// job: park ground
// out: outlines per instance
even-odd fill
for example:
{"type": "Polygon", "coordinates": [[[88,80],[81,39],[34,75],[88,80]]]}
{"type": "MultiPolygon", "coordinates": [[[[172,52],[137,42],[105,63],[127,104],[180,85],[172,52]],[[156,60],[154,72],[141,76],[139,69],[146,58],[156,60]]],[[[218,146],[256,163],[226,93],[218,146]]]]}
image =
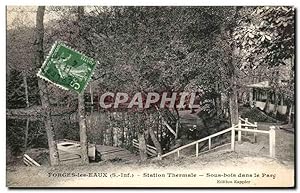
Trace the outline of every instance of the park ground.
{"type": "MultiPolygon", "coordinates": [[[[185,187],[222,187],[231,186],[254,187],[268,186],[275,187],[290,187],[294,186],[294,134],[277,128],[276,131],[276,159],[268,158],[268,137],[264,135],[258,135],[257,144],[253,147],[250,142],[245,142],[239,146],[240,151],[234,152],[226,150],[222,150],[202,155],[198,157],[187,157],[175,159],[171,158],[159,161],[157,160],[150,160],[144,163],[138,162],[120,162],[122,161],[92,163],[87,166],[30,167],[20,166],[7,166],[7,186],[10,187],[109,187],[172,187],[178,186],[185,187]],[[194,173],[198,175],[196,178],[183,177],[144,177],[151,174],[162,175],[168,175],[168,173],[183,174],[194,173]],[[211,174],[215,175],[219,174],[234,175],[245,175],[241,177],[206,177],[211,174]],[[73,175],[90,175],[83,177],[57,177],[62,174],[66,175],[68,173],[73,173],[73,175]],[[101,176],[102,173],[107,173],[108,177],[101,176]],[[258,178],[253,177],[254,173],[259,174],[258,178]],[[118,177],[115,175],[123,175],[118,177]]],[[[258,129],[268,130],[270,125],[260,123],[258,129]]]]}

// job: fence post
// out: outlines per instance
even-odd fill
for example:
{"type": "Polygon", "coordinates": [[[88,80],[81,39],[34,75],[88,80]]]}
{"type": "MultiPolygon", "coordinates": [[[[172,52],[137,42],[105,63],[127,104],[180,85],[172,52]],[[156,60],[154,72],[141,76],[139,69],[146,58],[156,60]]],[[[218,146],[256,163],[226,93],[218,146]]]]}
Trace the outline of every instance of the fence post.
{"type": "MultiPolygon", "coordinates": [[[[241,132],[243,132],[239,130],[238,133],[238,143],[241,143],[242,137],[241,133],[242,134],[241,132]]],[[[238,125],[238,129],[241,129],[241,120],[239,120],[238,125]]]]}
{"type": "MultiPolygon", "coordinates": [[[[248,120],[248,118],[245,118],[245,123],[247,126],[248,120]]],[[[248,132],[245,132],[245,136],[249,137],[248,136],[248,132]]],[[[245,129],[248,129],[248,127],[245,127],[245,129]]]]}
{"type": "Polygon", "coordinates": [[[208,145],[210,151],[211,149],[211,138],[208,139],[208,145]]]}
{"type": "Polygon", "coordinates": [[[200,144],[196,143],[196,157],[200,156],[199,155],[199,145],[200,144]]]}
{"type": "Polygon", "coordinates": [[[245,117],[245,124],[247,124],[249,122],[247,117],[246,119],[245,117]]]}
{"type": "Polygon", "coordinates": [[[231,136],[231,150],[234,151],[235,151],[235,132],[234,125],[232,125],[231,136]]]}
{"type": "Polygon", "coordinates": [[[269,131],[269,135],[270,151],[270,157],[275,158],[275,136],[276,138],[275,133],[275,129],[274,131],[275,127],[273,126],[271,126],[269,131]]]}
{"type": "MultiPolygon", "coordinates": [[[[251,143],[256,143],[257,141],[257,134],[258,133],[254,132],[253,137],[253,142],[251,143]]],[[[255,125],[254,130],[257,130],[257,122],[254,122],[255,125]]]]}
{"type": "Polygon", "coordinates": [[[161,154],[159,152],[157,156],[158,160],[162,160],[161,154]]]}

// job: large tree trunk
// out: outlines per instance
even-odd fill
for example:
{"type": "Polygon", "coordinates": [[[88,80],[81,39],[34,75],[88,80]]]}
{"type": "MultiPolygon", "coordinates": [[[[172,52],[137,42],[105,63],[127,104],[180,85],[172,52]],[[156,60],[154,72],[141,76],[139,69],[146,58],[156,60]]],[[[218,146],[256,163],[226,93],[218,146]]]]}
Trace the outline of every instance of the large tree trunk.
{"type": "Polygon", "coordinates": [[[221,99],[221,94],[219,92],[220,88],[219,90],[219,86],[217,83],[215,87],[215,92],[218,93],[215,97],[214,99],[215,103],[215,107],[217,112],[217,116],[220,117],[221,114],[222,116],[222,112],[221,99]]]}
{"type": "Polygon", "coordinates": [[[234,55],[235,47],[234,43],[231,41],[234,39],[233,36],[234,27],[235,27],[237,22],[238,16],[239,7],[235,7],[235,14],[232,23],[230,23],[228,27],[229,29],[229,38],[228,38],[230,42],[228,42],[230,46],[229,55],[229,59],[228,70],[230,78],[231,84],[231,89],[229,93],[229,106],[230,112],[231,124],[238,124],[239,119],[238,108],[238,102],[236,74],[235,66],[234,62],[236,62],[235,59],[234,55]]]}
{"type": "Polygon", "coordinates": [[[138,132],[139,149],[139,150],[141,161],[145,161],[147,160],[147,156],[146,143],[144,132],[140,133],[142,132],[138,132]]]}
{"type": "Polygon", "coordinates": [[[28,108],[30,104],[29,104],[28,89],[27,78],[25,74],[22,74],[23,78],[23,82],[25,94],[26,106],[28,108]]]}
{"type": "Polygon", "coordinates": [[[175,128],[176,132],[175,130],[176,134],[175,139],[176,139],[180,138],[179,133],[180,119],[179,113],[177,108],[175,106],[175,109],[174,109],[176,113],[176,118],[175,116],[176,119],[176,123],[175,128]]]}
{"type": "Polygon", "coordinates": [[[90,94],[91,108],[91,114],[94,110],[94,105],[93,94],[93,90],[92,83],[90,83],[90,88],[89,86],[90,90],[90,94]]]}
{"type": "Polygon", "coordinates": [[[238,104],[237,93],[236,86],[233,86],[232,88],[232,92],[228,95],[230,95],[229,99],[229,103],[230,113],[231,124],[236,124],[234,125],[238,124],[239,119],[238,116],[239,118],[238,109],[238,104]]]}
{"type": "MultiPolygon", "coordinates": [[[[30,105],[29,103],[28,90],[27,78],[25,74],[24,73],[22,74],[23,78],[23,82],[25,94],[26,104],[27,109],[30,105]]],[[[28,137],[29,128],[29,124],[30,120],[28,117],[26,121],[25,135],[24,138],[25,136],[24,143],[24,153],[27,149],[28,137]]]]}
{"type": "MultiPolygon", "coordinates": [[[[82,153],[82,161],[84,164],[88,164],[89,163],[88,154],[88,150],[87,131],[86,121],[85,112],[84,96],[84,92],[83,90],[81,95],[80,93],[78,96],[78,108],[79,118],[80,136],[80,141],[82,153]]],[[[84,13],[84,7],[80,6],[78,8],[78,21],[79,35],[78,39],[80,39],[81,33],[81,29],[80,25],[82,21],[82,17],[84,13]]]]}
{"type": "MultiPolygon", "coordinates": [[[[48,95],[46,83],[41,79],[39,77],[38,82],[39,92],[43,109],[45,113],[44,122],[48,140],[49,152],[50,159],[50,163],[53,167],[54,166],[59,164],[58,152],[56,143],[54,139],[54,133],[51,118],[51,112],[48,95]]],[[[45,10],[45,6],[39,6],[37,10],[36,21],[36,46],[37,44],[36,51],[36,65],[41,66],[44,60],[43,42],[44,32],[44,27],[43,22],[45,10]]]]}
{"type": "Polygon", "coordinates": [[[137,113],[135,117],[137,118],[137,123],[138,121],[139,125],[137,128],[137,132],[139,144],[139,152],[141,161],[146,161],[147,159],[147,146],[145,134],[148,131],[145,129],[146,125],[146,120],[144,116],[145,115],[141,113],[137,113]]]}
{"type": "Polygon", "coordinates": [[[25,135],[24,138],[25,136],[24,143],[24,151],[25,153],[27,149],[28,139],[29,127],[30,119],[27,119],[26,122],[25,134],[23,135],[25,135]]]}
{"type": "Polygon", "coordinates": [[[161,155],[162,153],[162,149],[160,144],[156,137],[154,132],[151,126],[148,128],[148,129],[151,139],[157,151],[158,155],[161,155]]]}
{"type": "Polygon", "coordinates": [[[82,161],[84,164],[88,164],[89,163],[88,154],[88,148],[87,133],[86,120],[85,115],[84,98],[83,94],[79,94],[78,99],[78,108],[79,118],[80,136],[80,141],[82,153],[82,161]]]}

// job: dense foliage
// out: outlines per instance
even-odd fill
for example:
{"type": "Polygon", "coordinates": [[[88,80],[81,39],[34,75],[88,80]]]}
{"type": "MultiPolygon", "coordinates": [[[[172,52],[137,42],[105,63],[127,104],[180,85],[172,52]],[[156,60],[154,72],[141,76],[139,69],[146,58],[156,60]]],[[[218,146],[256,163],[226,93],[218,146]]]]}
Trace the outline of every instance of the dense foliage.
{"type": "MultiPolygon", "coordinates": [[[[225,106],[228,110],[228,97],[234,86],[238,89],[242,88],[246,82],[243,78],[248,77],[247,83],[254,73],[265,76],[263,70],[265,66],[271,67],[290,64],[288,60],[293,60],[294,54],[294,9],[290,7],[121,7],[85,7],[85,11],[79,21],[77,7],[47,7],[44,40],[45,57],[55,41],[60,40],[100,62],[86,91],[86,101],[96,100],[97,96],[91,98],[90,93],[97,95],[108,91],[134,93],[132,92],[191,91],[202,93],[203,110],[199,115],[211,118],[210,114],[222,114],[225,106]],[[233,82],[233,75],[237,81],[233,82]]],[[[34,52],[36,48],[34,25],[23,25],[31,12],[20,12],[12,27],[7,30],[7,109],[16,109],[41,105],[36,75],[38,67],[35,63],[34,52]],[[25,98],[27,88],[28,94],[27,99],[25,98]]],[[[78,140],[78,126],[70,118],[77,107],[77,95],[48,84],[48,93],[53,113],[57,115],[53,119],[57,138],[68,138],[78,140]],[[54,112],[53,108],[71,108],[70,112],[59,114],[54,112]]],[[[112,124],[121,134],[131,126],[130,136],[126,139],[122,134],[120,139],[126,148],[137,132],[144,132],[157,114],[149,112],[142,115],[137,114],[121,115],[126,117],[124,122],[115,120],[119,115],[107,116],[112,121],[104,126],[96,125],[101,131],[95,130],[90,126],[88,136],[94,142],[103,141],[110,145],[114,142],[107,142],[114,130],[109,130],[112,124]]],[[[8,125],[8,135],[13,151],[19,152],[23,147],[23,131],[21,127],[26,121],[13,121],[9,118],[8,125]]],[[[29,146],[34,147],[38,143],[45,145],[45,133],[40,130],[42,124],[35,121],[30,121],[30,132],[29,146]]],[[[289,95],[292,102],[294,85],[292,75],[288,89],[282,89],[289,95]]],[[[218,117],[210,120],[207,124],[220,119],[218,117]]],[[[157,126],[158,121],[152,123],[157,126]]]]}

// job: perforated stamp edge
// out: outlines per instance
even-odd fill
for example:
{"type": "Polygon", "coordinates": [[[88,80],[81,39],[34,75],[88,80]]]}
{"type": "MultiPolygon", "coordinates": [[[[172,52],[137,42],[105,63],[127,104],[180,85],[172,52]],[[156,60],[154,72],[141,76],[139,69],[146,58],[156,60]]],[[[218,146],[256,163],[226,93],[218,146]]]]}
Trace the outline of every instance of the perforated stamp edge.
{"type": "Polygon", "coordinates": [[[79,51],[66,45],[63,41],[55,41],[55,42],[52,46],[50,51],[47,56],[39,70],[37,74],[38,77],[46,81],[51,83],[59,88],[63,89],[64,90],[70,90],[70,89],[66,87],[56,83],[52,81],[45,76],[44,75],[42,71],[46,66],[50,59],[50,57],[53,53],[55,51],[56,47],[60,45],[65,47],[73,51],[78,53],[83,56],[91,59],[94,61],[95,61],[95,66],[94,64],[91,70],[92,73],[87,77],[87,80],[85,85],[81,91],[82,92],[74,91],[78,93],[84,92],[84,91],[89,83],[90,80],[94,74],[94,71],[96,67],[99,63],[100,62],[94,60],[94,59],[79,51]]]}

